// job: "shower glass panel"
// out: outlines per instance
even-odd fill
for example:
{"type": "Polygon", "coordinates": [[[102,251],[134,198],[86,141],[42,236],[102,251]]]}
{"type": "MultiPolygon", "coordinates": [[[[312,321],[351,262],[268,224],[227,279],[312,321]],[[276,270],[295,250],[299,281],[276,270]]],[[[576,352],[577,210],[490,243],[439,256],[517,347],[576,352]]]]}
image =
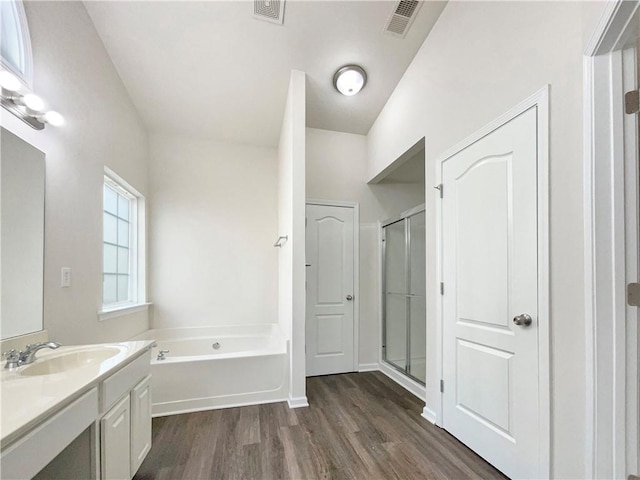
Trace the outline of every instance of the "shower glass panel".
{"type": "MultiPolygon", "coordinates": [[[[386,275],[385,284],[386,288],[385,297],[385,318],[394,319],[406,319],[407,307],[407,279],[405,262],[407,249],[406,234],[406,223],[404,219],[385,227],[385,269],[386,275]]],[[[405,369],[407,364],[407,323],[402,321],[388,321],[385,326],[386,337],[385,341],[386,353],[385,360],[400,369],[405,369]]]]}
{"type": "Polygon", "coordinates": [[[383,359],[388,363],[408,376],[424,385],[426,369],[426,334],[425,261],[425,222],[424,205],[406,212],[398,219],[383,223],[383,299],[384,303],[383,316],[383,359]]]}
{"type": "Polygon", "coordinates": [[[410,337],[410,354],[408,374],[424,383],[426,375],[426,274],[425,215],[424,211],[410,217],[409,224],[410,253],[409,258],[410,288],[410,312],[409,319],[411,336],[410,337]]]}

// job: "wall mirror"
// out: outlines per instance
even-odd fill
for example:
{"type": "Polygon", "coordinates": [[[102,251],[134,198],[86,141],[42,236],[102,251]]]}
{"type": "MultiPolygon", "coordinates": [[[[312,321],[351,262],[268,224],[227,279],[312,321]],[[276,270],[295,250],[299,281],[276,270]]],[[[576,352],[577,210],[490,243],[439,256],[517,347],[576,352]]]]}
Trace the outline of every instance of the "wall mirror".
{"type": "Polygon", "coordinates": [[[0,127],[0,262],[0,340],[43,330],[43,281],[44,259],[44,212],[45,190],[45,154],[12,133],[0,127]]]}

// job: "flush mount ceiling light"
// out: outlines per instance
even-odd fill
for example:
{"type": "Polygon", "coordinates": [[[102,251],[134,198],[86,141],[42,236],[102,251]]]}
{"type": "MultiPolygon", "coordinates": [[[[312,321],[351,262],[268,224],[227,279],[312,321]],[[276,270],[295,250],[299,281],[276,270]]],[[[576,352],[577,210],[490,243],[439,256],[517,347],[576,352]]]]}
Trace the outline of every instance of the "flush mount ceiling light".
{"type": "Polygon", "coordinates": [[[333,81],[334,87],[342,94],[346,96],[352,96],[356,94],[365,86],[367,79],[367,75],[363,68],[357,65],[345,65],[337,70],[334,76],[333,81]]]}

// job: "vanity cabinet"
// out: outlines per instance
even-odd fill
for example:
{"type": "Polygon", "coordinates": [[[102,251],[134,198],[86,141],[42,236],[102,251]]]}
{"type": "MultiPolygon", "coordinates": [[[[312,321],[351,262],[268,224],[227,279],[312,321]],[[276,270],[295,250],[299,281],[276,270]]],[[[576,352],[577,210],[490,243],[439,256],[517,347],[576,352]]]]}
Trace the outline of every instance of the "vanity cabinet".
{"type": "Polygon", "coordinates": [[[101,475],[102,479],[128,479],[132,477],[130,470],[131,443],[130,439],[131,435],[130,428],[130,397],[127,396],[119,402],[100,420],[101,465],[101,475]]]}
{"type": "MultiPolygon", "coordinates": [[[[151,420],[150,359],[152,342],[118,343],[120,351],[126,354],[115,360],[111,357],[99,363],[93,362],[56,374],[25,375],[22,370],[1,372],[2,427],[0,431],[3,435],[0,451],[0,467],[3,478],[50,480],[62,478],[84,480],[131,480],[151,448],[151,420]],[[34,414],[35,407],[40,408],[40,413],[34,414]]],[[[72,358],[79,352],[102,352],[106,349],[116,347],[72,347],[35,361],[44,362],[68,355],[72,358]]]]}
{"type": "Polygon", "coordinates": [[[100,421],[100,476],[102,480],[127,480],[133,477],[151,448],[151,400],[150,383],[151,377],[149,373],[150,365],[148,355],[144,355],[103,382],[103,404],[109,408],[100,421]],[[112,398],[121,397],[112,407],[112,398]]]}
{"type": "Polygon", "coordinates": [[[131,392],[130,398],[131,406],[131,474],[134,475],[151,449],[152,437],[152,420],[151,383],[151,376],[149,375],[134,388],[131,392]]]}

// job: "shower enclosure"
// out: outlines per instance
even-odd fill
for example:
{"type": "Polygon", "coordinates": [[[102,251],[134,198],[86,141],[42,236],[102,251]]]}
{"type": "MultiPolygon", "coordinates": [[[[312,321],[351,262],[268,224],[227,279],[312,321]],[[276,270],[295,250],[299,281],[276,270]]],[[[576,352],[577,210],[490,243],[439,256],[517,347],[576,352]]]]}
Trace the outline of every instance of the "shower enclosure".
{"type": "Polygon", "coordinates": [[[426,276],[425,217],[424,204],[405,212],[398,217],[382,222],[382,245],[383,333],[382,356],[384,361],[414,380],[424,385],[426,370],[426,291],[425,280],[426,276]]]}

